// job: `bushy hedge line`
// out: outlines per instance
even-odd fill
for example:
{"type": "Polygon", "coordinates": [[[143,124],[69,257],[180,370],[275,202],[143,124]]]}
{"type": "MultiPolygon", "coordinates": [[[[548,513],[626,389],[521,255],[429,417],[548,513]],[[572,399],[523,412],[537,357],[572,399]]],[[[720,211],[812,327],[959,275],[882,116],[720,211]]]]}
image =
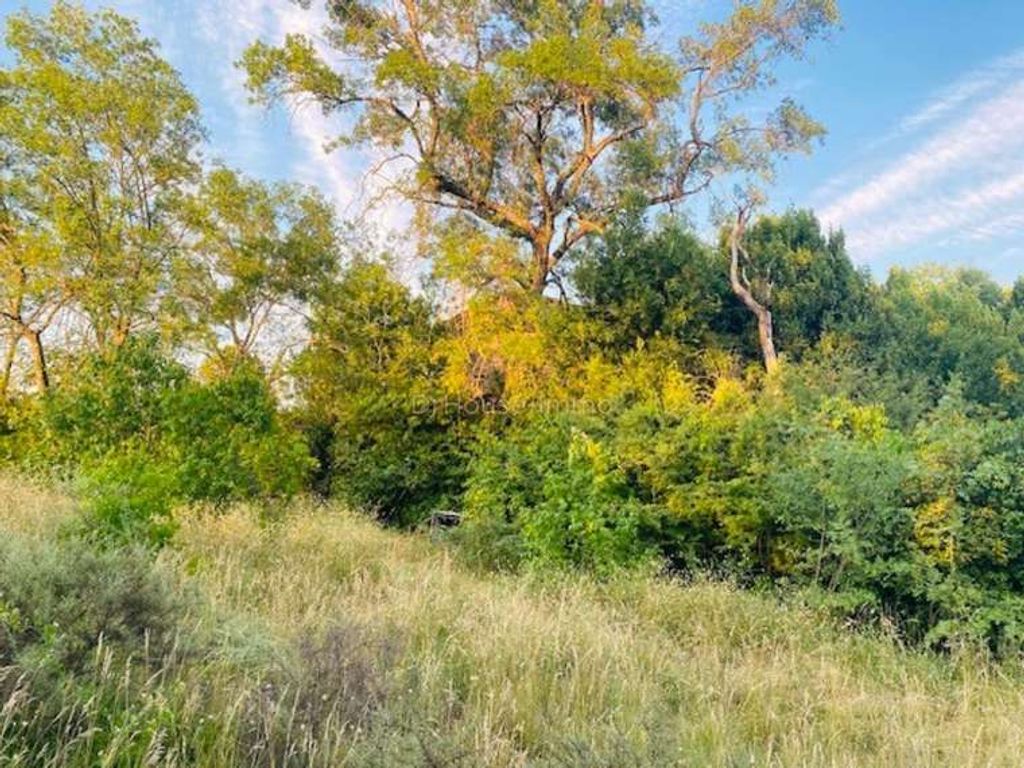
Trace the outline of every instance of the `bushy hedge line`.
{"type": "Polygon", "coordinates": [[[86,506],[86,525],[99,537],[128,541],[145,540],[155,545],[165,542],[173,530],[172,509],[182,503],[199,502],[221,505],[238,500],[287,498],[302,490],[313,463],[303,438],[284,423],[263,373],[253,364],[241,361],[228,372],[206,381],[191,376],[186,368],[162,352],[155,338],[132,340],[113,355],[89,354],[73,361],[60,384],[42,397],[28,398],[12,409],[11,428],[2,441],[7,460],[31,470],[62,474],[77,481],[86,506]]]}

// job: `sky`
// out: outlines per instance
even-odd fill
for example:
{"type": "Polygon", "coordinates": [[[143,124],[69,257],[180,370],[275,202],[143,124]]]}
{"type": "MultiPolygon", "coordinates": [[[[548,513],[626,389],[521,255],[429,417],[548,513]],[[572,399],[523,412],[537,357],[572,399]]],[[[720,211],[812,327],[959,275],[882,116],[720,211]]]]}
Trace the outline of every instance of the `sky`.
{"type": "MultiPolygon", "coordinates": [[[[845,230],[850,256],[882,280],[891,267],[933,263],[979,267],[1007,283],[1024,271],[1024,1],[1011,0],[840,0],[843,26],[828,40],[815,44],[807,59],[782,65],[775,88],[759,100],[791,95],[828,128],[828,135],[812,155],[785,160],[769,193],[769,208],[811,207],[826,225],[845,230]]],[[[210,134],[208,156],[265,179],[292,179],[319,186],[346,218],[362,218],[387,231],[400,231],[409,217],[402,205],[376,203],[375,182],[366,172],[373,158],[346,150],[325,155],[324,145],[340,128],[314,108],[268,111],[249,103],[234,63],[252,40],[280,41],[287,32],[317,33],[323,20],[322,2],[307,11],[286,0],[90,0],[86,5],[111,7],[138,20],[145,34],[160,41],[163,52],[199,99],[210,134]]],[[[730,6],[729,0],[654,0],[662,24],[658,34],[667,43],[694,30],[699,21],[721,18],[730,6]]],[[[1,1],[0,16],[22,7],[41,13],[51,5],[45,0],[1,1]]],[[[709,225],[699,204],[692,213],[698,228],[709,225]]]]}

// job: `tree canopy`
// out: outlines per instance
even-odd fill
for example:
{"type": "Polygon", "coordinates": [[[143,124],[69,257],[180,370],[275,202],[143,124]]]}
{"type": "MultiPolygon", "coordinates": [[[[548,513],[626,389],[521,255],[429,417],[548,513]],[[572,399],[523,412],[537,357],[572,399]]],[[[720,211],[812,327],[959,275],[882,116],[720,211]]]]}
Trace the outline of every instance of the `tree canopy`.
{"type": "MultiPolygon", "coordinates": [[[[46,236],[58,256],[59,276],[44,267],[53,260],[22,270],[12,252],[12,295],[28,284],[20,275],[32,273],[37,280],[33,305],[44,303],[40,284],[59,279],[66,300],[74,301],[98,347],[120,346],[138,328],[154,327],[155,298],[179,242],[173,212],[176,201],[199,176],[198,150],[203,134],[196,101],[177,74],[159,55],[154,43],[141,37],[134,23],[107,10],[93,14],[59,1],[47,18],[13,15],[7,26],[6,42],[17,62],[0,75],[0,153],[4,158],[5,191],[15,219],[35,237],[46,236]]],[[[26,318],[9,317],[17,326],[26,318]]]]}
{"type": "Polygon", "coordinates": [[[293,34],[277,44],[255,41],[241,58],[253,96],[266,104],[309,97],[328,114],[353,114],[351,128],[340,131],[336,146],[369,144],[381,152],[378,168],[388,174],[388,188],[435,217],[459,216],[522,243],[522,262],[517,280],[524,288],[543,293],[554,271],[576,245],[606,229],[613,215],[628,201],[646,206],[676,204],[707,189],[715,178],[728,173],[765,173],[776,155],[806,148],[824,129],[787,98],[762,121],[753,121],[741,109],[741,99],[772,82],[772,65],[783,56],[801,56],[810,40],[828,31],[839,16],[832,0],[761,0],[739,4],[727,21],[703,25],[698,33],[680,40],[677,51],[662,50],[654,41],[655,14],[642,0],[513,2],[485,0],[457,3],[405,0],[399,3],[356,2],[326,3],[330,21],[323,36],[331,50],[322,50],[309,37],[293,34]]]}

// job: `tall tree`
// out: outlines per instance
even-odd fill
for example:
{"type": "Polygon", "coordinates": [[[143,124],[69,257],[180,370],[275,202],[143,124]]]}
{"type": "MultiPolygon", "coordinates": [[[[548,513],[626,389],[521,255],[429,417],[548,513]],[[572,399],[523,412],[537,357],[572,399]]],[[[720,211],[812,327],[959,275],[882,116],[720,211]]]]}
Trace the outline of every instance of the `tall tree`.
{"type": "Polygon", "coordinates": [[[19,348],[24,341],[28,346],[32,361],[32,368],[36,389],[43,392],[49,387],[50,379],[44,335],[53,323],[64,304],[58,251],[43,224],[35,216],[23,193],[24,189],[17,179],[2,179],[0,183],[0,328],[4,330],[5,346],[0,377],[0,398],[8,392],[19,348]]]}
{"type": "Polygon", "coordinates": [[[199,340],[208,351],[220,356],[252,357],[273,318],[288,302],[303,303],[333,273],[338,262],[336,221],[331,207],[314,191],[290,184],[269,185],[246,178],[227,168],[216,168],[207,175],[199,190],[183,205],[184,221],[191,234],[190,246],[176,263],[170,315],[186,325],[186,331],[199,340]]]}
{"type": "Polygon", "coordinates": [[[155,42],[142,38],[135,23],[108,10],[91,14],[80,7],[58,1],[46,17],[21,12],[8,18],[5,41],[13,57],[12,65],[0,71],[0,155],[10,160],[3,174],[20,180],[32,200],[39,220],[53,236],[60,250],[68,299],[83,316],[99,349],[119,346],[139,328],[154,322],[158,295],[179,236],[173,226],[173,205],[184,189],[196,180],[199,166],[195,151],[203,135],[196,102],[172,67],[160,57],[155,42]]]}
{"type": "Polygon", "coordinates": [[[871,285],[867,274],[856,269],[847,255],[842,231],[823,233],[813,211],[792,210],[780,215],[764,215],[749,224],[752,208],[748,206],[740,209],[729,235],[730,282],[734,293],[757,320],[760,346],[766,365],[772,365],[773,350],[781,345],[790,356],[797,356],[813,346],[828,332],[854,333],[854,327],[870,313],[871,285]]]}
{"type": "Polygon", "coordinates": [[[579,299],[592,315],[600,318],[611,343],[621,351],[635,350],[638,341],[660,336],[675,340],[692,349],[731,346],[747,328],[747,313],[734,301],[717,252],[703,244],[679,217],[666,217],[651,228],[643,215],[630,211],[617,220],[604,236],[581,251],[572,275],[572,282],[579,299]]]}
{"type": "Polygon", "coordinates": [[[387,154],[381,165],[395,169],[389,188],[437,216],[452,212],[523,243],[522,286],[543,292],[556,268],[576,245],[607,227],[613,214],[629,200],[647,206],[678,203],[708,188],[713,179],[725,173],[767,171],[775,154],[806,148],[823,130],[789,99],[758,123],[746,118],[736,102],[771,82],[773,62],[782,56],[802,54],[809,40],[826,31],[838,19],[834,0],[750,0],[739,3],[726,21],[702,25],[699,34],[684,38],[675,57],[654,44],[652,11],[643,0],[469,0],[465,2],[348,0],[327,3],[329,25],[323,37],[338,53],[327,58],[308,36],[288,35],[280,46],[254,42],[242,59],[252,93],[264,103],[311,97],[329,114],[351,112],[355,118],[337,144],[370,144],[387,154]]]}
{"type": "Polygon", "coordinates": [[[746,230],[754,204],[744,204],[739,208],[729,234],[729,254],[730,258],[729,279],[733,292],[754,316],[757,323],[758,341],[765,369],[770,373],[774,371],[778,363],[778,356],[775,343],[774,320],[770,306],[775,285],[770,268],[752,278],[749,270],[754,264],[745,244],[746,230]]]}

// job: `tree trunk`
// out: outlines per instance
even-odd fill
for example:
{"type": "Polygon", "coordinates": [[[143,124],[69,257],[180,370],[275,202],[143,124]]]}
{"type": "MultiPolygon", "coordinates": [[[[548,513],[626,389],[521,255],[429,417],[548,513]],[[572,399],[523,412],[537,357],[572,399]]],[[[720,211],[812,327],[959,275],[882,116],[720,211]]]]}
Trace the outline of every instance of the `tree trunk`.
{"type": "Polygon", "coordinates": [[[757,317],[759,342],[765,367],[768,372],[772,371],[777,367],[778,359],[774,342],[773,329],[773,321],[771,311],[762,307],[761,310],[755,313],[757,317]]]}
{"type": "Polygon", "coordinates": [[[755,298],[745,275],[741,274],[739,263],[740,253],[744,252],[741,241],[744,234],[748,210],[744,209],[739,212],[731,233],[730,242],[731,257],[730,266],[730,284],[734,293],[757,318],[759,343],[766,372],[771,373],[777,367],[778,359],[774,341],[772,313],[755,298]]]}
{"type": "Polygon", "coordinates": [[[531,287],[534,292],[538,294],[542,294],[546,288],[549,271],[549,246],[550,244],[548,240],[535,240],[533,243],[533,266],[534,272],[531,287]]]}
{"type": "Polygon", "coordinates": [[[25,335],[29,343],[32,353],[34,373],[37,387],[40,393],[47,391],[50,383],[45,352],[39,331],[27,331],[25,335]]]}
{"type": "Polygon", "coordinates": [[[7,347],[5,351],[2,370],[0,370],[0,398],[5,397],[9,389],[13,366],[16,355],[19,338],[17,334],[12,332],[8,334],[7,347]]]}

